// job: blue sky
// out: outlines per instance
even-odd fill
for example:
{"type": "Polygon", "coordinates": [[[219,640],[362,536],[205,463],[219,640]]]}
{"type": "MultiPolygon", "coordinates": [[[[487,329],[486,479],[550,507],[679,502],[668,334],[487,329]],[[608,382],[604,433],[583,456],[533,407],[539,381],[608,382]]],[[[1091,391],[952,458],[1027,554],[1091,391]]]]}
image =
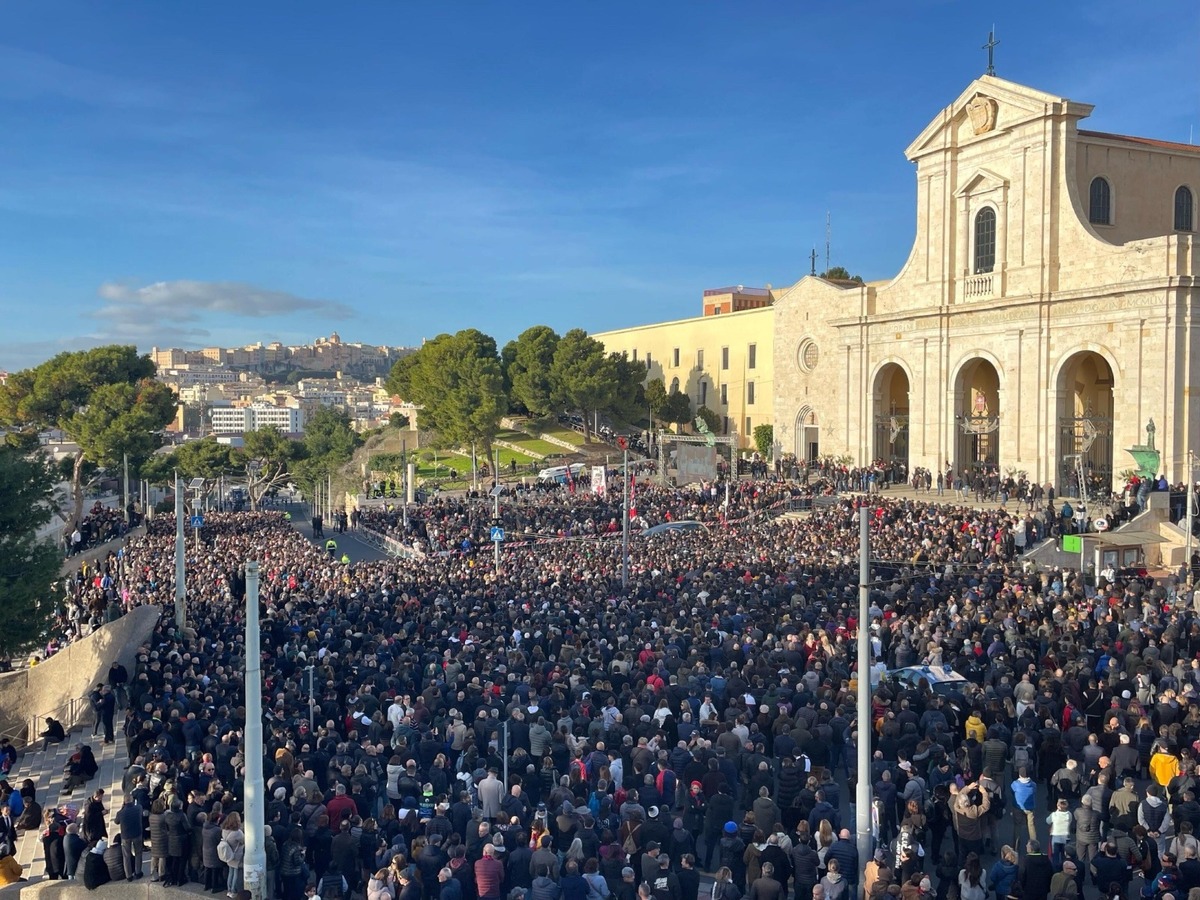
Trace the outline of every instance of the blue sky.
{"type": "Polygon", "coordinates": [[[440,332],[473,325],[505,341],[534,323],[593,331],[698,314],[702,289],[730,284],[787,285],[807,273],[810,248],[824,249],[826,210],[834,217],[832,261],[872,279],[892,276],[907,256],[913,233],[914,176],[902,150],[987,64],[981,46],[996,16],[998,75],[1097,106],[1086,127],[1186,141],[1192,125],[1200,142],[1199,5],[1195,0],[977,3],[625,2],[98,3],[31,0],[0,6],[0,311],[6,324],[0,366],[14,371],[59,351],[113,340],[163,346],[233,345],[258,340],[307,341],[336,329],[344,339],[411,346],[440,332]]]}

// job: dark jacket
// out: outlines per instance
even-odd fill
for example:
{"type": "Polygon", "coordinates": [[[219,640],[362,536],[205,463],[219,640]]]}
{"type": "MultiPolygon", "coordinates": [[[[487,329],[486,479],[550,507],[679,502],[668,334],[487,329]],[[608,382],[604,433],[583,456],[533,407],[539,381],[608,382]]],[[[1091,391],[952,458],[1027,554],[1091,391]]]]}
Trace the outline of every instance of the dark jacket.
{"type": "Polygon", "coordinates": [[[152,857],[165,857],[169,856],[168,847],[168,833],[165,820],[165,813],[156,813],[152,812],[149,817],[150,851],[152,857]]]}
{"type": "Polygon", "coordinates": [[[1019,865],[1017,883],[1021,885],[1023,897],[1027,900],[1042,900],[1049,897],[1050,883],[1054,873],[1049,857],[1041,853],[1026,855],[1019,865]]]}
{"type": "Polygon", "coordinates": [[[83,880],[87,890],[94,890],[110,881],[109,871],[102,854],[91,852],[87,852],[84,864],[83,880]]]}
{"type": "Polygon", "coordinates": [[[858,883],[859,875],[858,852],[854,842],[838,838],[829,848],[826,855],[826,860],[835,859],[839,862],[839,870],[851,886],[858,883]]]}
{"type": "Polygon", "coordinates": [[[791,854],[791,862],[795,880],[798,885],[813,886],[821,879],[818,872],[819,858],[815,850],[808,844],[797,843],[793,847],[791,854]]]}
{"type": "Polygon", "coordinates": [[[1118,856],[1110,857],[1102,853],[1093,859],[1091,866],[1093,883],[1102,891],[1106,892],[1110,884],[1117,883],[1124,889],[1129,883],[1131,876],[1131,872],[1125,860],[1118,856]]]}
{"type": "Polygon", "coordinates": [[[529,900],[559,900],[561,891],[557,883],[549,878],[544,876],[540,876],[534,879],[529,896],[529,900]]]}
{"type": "Polygon", "coordinates": [[[218,868],[221,864],[217,852],[217,847],[221,839],[221,829],[219,825],[213,822],[206,822],[203,828],[202,837],[202,865],[206,868],[218,868]]]}
{"type": "Polygon", "coordinates": [[[190,850],[189,844],[191,831],[186,815],[182,810],[170,810],[164,816],[164,824],[167,834],[168,856],[173,857],[186,856],[190,850]]]}
{"type": "Polygon", "coordinates": [[[141,807],[137,803],[131,802],[123,804],[116,814],[115,818],[122,840],[141,839],[143,832],[143,816],[141,807]]]}

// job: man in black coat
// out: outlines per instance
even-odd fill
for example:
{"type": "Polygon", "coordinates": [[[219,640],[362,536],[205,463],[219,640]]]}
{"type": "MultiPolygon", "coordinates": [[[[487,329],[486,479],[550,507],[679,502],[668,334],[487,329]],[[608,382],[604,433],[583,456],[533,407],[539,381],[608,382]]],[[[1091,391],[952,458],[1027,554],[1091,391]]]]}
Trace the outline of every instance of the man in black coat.
{"type": "Polygon", "coordinates": [[[691,853],[682,853],[679,858],[680,867],[675,874],[679,885],[680,900],[698,900],[700,884],[699,874],[695,868],[695,856],[691,853]]]}
{"type": "Polygon", "coordinates": [[[123,859],[124,875],[129,882],[143,876],[142,862],[143,852],[143,809],[134,799],[132,795],[126,794],[122,805],[115,817],[115,822],[119,829],[123,859]]]}
{"type": "Polygon", "coordinates": [[[1104,852],[1093,859],[1090,868],[1094,885],[1103,893],[1107,893],[1111,884],[1117,884],[1123,892],[1127,889],[1131,875],[1131,871],[1125,860],[1118,857],[1116,844],[1110,841],[1104,845],[1104,852]]]}
{"type": "Polygon", "coordinates": [[[104,685],[99,700],[98,709],[104,731],[104,744],[111,744],[114,740],[114,718],[116,710],[116,699],[111,687],[104,685]]]}

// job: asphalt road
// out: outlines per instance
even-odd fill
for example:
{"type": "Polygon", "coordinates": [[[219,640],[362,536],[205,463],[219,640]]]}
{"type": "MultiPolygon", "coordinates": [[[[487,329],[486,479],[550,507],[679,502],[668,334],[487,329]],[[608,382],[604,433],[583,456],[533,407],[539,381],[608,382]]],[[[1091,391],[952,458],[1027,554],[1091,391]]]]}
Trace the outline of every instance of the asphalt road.
{"type": "Polygon", "coordinates": [[[337,542],[336,556],[340,559],[343,554],[348,555],[352,562],[373,561],[385,560],[389,558],[387,554],[362,540],[349,527],[345,533],[338,534],[329,523],[325,524],[324,529],[325,537],[314,539],[311,524],[311,517],[306,507],[293,507],[292,512],[292,524],[294,528],[319,547],[324,548],[326,541],[331,538],[337,542]]]}

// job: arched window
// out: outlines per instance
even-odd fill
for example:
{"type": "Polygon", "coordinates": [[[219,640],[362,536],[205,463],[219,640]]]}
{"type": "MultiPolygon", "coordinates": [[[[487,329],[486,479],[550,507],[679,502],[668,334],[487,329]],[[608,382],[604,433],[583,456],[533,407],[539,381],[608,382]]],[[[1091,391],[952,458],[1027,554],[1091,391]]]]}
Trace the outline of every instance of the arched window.
{"type": "Polygon", "coordinates": [[[1194,230],[1194,201],[1193,194],[1189,187],[1181,186],[1176,190],[1174,208],[1174,230],[1183,231],[1189,232],[1194,230]]]}
{"type": "Polygon", "coordinates": [[[1091,182],[1089,194],[1089,223],[1107,225],[1111,225],[1111,188],[1107,180],[1102,177],[1096,177],[1091,182]]]}
{"type": "Polygon", "coordinates": [[[980,274],[992,272],[995,266],[996,248],[996,213],[991,207],[985,207],[976,214],[974,225],[974,274],[980,274]]]}
{"type": "Polygon", "coordinates": [[[679,392],[680,388],[680,382],[677,377],[672,380],[670,388],[670,393],[674,394],[679,392]]]}

